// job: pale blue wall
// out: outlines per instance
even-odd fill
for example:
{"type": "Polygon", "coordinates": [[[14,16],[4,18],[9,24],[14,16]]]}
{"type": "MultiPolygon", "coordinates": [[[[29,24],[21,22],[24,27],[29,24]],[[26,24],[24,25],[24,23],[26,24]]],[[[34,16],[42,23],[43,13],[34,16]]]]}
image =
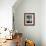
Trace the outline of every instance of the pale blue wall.
{"type": "Polygon", "coordinates": [[[15,15],[15,28],[19,31],[17,32],[22,32],[23,33],[23,37],[29,39],[33,40],[35,42],[36,46],[41,46],[41,23],[40,25],[41,21],[40,19],[41,15],[41,1],[39,0],[23,0],[23,2],[21,2],[21,3],[15,10],[14,17],[15,15]],[[32,12],[35,13],[35,26],[24,26],[24,14],[25,12],[32,13],[32,12]]]}

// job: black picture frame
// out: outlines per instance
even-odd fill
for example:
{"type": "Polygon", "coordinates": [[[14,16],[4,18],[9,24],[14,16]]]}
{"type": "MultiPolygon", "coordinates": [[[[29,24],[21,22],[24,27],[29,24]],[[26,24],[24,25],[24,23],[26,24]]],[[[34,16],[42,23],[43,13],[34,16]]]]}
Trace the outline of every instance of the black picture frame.
{"type": "Polygon", "coordinates": [[[34,26],[35,24],[35,13],[24,13],[24,26],[34,26]]]}

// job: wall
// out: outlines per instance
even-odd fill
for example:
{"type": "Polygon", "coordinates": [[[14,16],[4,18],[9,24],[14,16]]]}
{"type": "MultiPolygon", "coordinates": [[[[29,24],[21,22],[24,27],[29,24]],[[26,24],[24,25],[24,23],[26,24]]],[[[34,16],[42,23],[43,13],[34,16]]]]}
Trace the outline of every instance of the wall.
{"type": "Polygon", "coordinates": [[[36,46],[41,46],[41,17],[40,19],[41,15],[41,0],[23,0],[20,5],[17,5],[19,6],[15,9],[16,6],[14,5],[15,6],[14,9],[14,15],[15,23],[14,21],[15,25],[15,29],[19,30],[18,31],[18,32],[22,32],[23,33],[23,37],[26,39],[27,37],[27,39],[31,39],[31,40],[35,41],[36,46]],[[25,11],[27,14],[27,12],[30,13],[35,13],[35,26],[24,26],[24,15],[25,11]]]}
{"type": "Polygon", "coordinates": [[[13,4],[17,1],[15,0],[0,0],[0,27],[6,27],[10,29],[12,29],[12,8],[13,4]]]}
{"type": "Polygon", "coordinates": [[[41,3],[41,34],[42,42],[42,46],[46,46],[46,0],[42,0],[41,3]]]}

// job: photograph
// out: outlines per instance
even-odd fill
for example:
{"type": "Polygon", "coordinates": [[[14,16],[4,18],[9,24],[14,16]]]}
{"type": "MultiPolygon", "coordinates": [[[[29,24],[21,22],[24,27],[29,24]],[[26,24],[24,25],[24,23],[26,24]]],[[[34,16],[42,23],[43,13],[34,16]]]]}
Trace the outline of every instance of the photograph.
{"type": "Polygon", "coordinates": [[[34,26],[35,24],[35,13],[24,13],[24,25],[27,26],[34,26]]]}

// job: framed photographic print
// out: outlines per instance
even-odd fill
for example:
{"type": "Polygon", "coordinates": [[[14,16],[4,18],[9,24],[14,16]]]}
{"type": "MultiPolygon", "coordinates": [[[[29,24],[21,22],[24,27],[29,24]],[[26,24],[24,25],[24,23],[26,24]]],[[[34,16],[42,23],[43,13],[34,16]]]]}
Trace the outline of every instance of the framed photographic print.
{"type": "Polygon", "coordinates": [[[24,13],[24,26],[34,26],[35,24],[35,13],[24,13]]]}

